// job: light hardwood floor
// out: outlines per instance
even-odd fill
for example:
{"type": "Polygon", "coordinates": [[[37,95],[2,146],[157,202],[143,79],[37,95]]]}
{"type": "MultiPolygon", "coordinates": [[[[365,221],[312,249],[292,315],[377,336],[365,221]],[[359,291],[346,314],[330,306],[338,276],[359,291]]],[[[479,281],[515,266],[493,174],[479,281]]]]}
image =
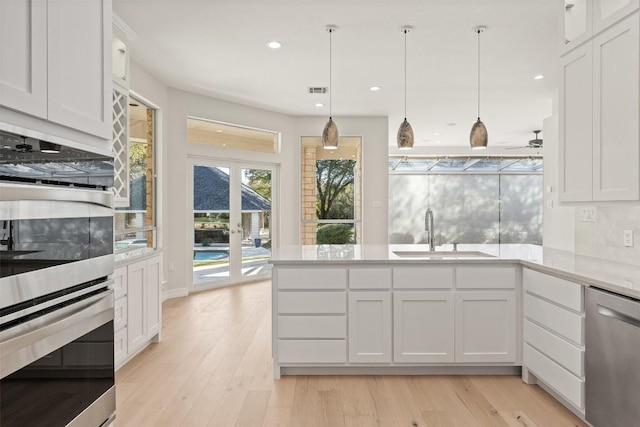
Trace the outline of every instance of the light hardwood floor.
{"type": "Polygon", "coordinates": [[[557,427],[586,425],[537,386],[525,385],[518,376],[286,376],[279,380],[272,380],[271,341],[271,283],[267,281],[202,292],[163,303],[163,321],[162,342],[150,346],[116,373],[117,401],[116,426],[214,426],[218,427],[245,426],[337,427],[344,426],[372,427],[377,426],[403,427],[460,426],[557,427]]]}

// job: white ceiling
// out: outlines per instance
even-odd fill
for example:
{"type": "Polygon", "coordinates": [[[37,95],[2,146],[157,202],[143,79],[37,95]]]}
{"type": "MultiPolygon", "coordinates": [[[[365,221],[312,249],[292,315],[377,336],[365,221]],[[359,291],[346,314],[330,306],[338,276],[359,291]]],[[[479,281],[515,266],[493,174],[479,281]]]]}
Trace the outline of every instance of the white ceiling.
{"type": "Polygon", "coordinates": [[[344,1],[283,0],[113,0],[114,10],[138,35],[130,44],[133,58],[169,86],[287,114],[329,116],[329,95],[309,95],[308,86],[329,86],[329,33],[324,30],[328,23],[340,28],[333,35],[333,116],[389,116],[390,145],[395,146],[395,135],[404,115],[404,37],[399,27],[409,24],[415,28],[407,37],[407,117],[413,128],[417,147],[468,146],[470,128],[477,116],[477,35],[472,31],[476,25],[486,25],[489,29],[481,35],[481,118],[488,128],[490,146],[520,146],[533,138],[532,130],[541,128],[543,119],[551,115],[551,105],[557,91],[557,68],[560,2],[556,0],[351,0],[344,1]],[[279,40],[283,46],[277,50],[266,48],[266,42],[279,40]],[[382,87],[377,93],[369,90],[373,85],[382,87]],[[532,78],[539,74],[545,75],[541,81],[532,78]],[[325,107],[315,107],[316,102],[323,102],[325,107]]]}

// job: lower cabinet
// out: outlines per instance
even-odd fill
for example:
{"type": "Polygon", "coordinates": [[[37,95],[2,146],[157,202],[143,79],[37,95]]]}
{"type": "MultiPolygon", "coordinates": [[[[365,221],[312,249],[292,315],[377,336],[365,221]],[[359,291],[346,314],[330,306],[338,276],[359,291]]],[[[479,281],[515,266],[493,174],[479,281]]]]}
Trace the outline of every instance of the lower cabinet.
{"type": "Polygon", "coordinates": [[[439,292],[394,292],[393,326],[394,348],[394,362],[424,363],[449,363],[454,362],[454,295],[453,291],[439,292]]]}
{"type": "Polygon", "coordinates": [[[449,365],[486,365],[511,367],[520,364],[518,305],[519,288],[518,267],[508,264],[500,266],[448,265],[419,266],[409,265],[398,266],[386,265],[366,266],[360,265],[316,267],[283,266],[275,264],[273,272],[274,311],[273,326],[274,375],[279,379],[282,367],[291,372],[303,372],[317,368],[331,369],[369,367],[374,374],[376,367],[410,367],[449,365]]]}
{"type": "Polygon", "coordinates": [[[115,355],[116,369],[134,356],[159,334],[161,325],[160,276],[161,278],[160,255],[117,268],[114,272],[115,292],[115,317],[114,321],[115,341],[115,355]]]}
{"type": "Polygon", "coordinates": [[[528,383],[540,382],[551,388],[579,413],[585,413],[584,401],[585,385],[584,360],[585,349],[584,336],[584,287],[580,284],[528,269],[523,269],[523,280],[524,293],[523,302],[524,319],[523,330],[523,380],[528,383]]]}
{"type": "Polygon", "coordinates": [[[462,291],[455,294],[455,362],[515,362],[517,345],[516,341],[517,331],[515,291],[484,291],[470,292],[462,291]]]}
{"type": "Polygon", "coordinates": [[[387,363],[391,361],[391,293],[387,291],[374,291],[366,292],[357,291],[349,293],[348,302],[348,316],[349,322],[348,331],[349,353],[349,362],[360,363],[387,363]]]}

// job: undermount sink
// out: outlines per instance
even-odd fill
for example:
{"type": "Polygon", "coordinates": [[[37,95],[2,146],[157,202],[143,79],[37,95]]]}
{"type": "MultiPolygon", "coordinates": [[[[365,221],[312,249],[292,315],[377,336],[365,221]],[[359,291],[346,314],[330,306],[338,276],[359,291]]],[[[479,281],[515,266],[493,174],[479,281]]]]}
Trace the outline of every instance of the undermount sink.
{"type": "Polygon", "coordinates": [[[475,251],[393,251],[394,254],[401,258],[410,258],[433,259],[458,259],[481,258],[493,258],[494,256],[483,252],[475,251]]]}

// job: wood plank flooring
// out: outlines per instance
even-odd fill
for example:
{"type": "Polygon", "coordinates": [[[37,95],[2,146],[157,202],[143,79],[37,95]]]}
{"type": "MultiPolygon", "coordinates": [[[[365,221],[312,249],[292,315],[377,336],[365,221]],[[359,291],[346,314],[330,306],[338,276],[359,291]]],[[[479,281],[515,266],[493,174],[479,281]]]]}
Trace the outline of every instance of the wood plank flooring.
{"type": "Polygon", "coordinates": [[[284,376],[279,380],[272,380],[271,341],[271,282],[265,281],[197,293],[186,297],[169,300],[163,304],[163,321],[162,342],[150,346],[116,373],[117,403],[116,426],[216,426],[367,427],[473,427],[477,426],[540,427],[587,426],[583,422],[537,386],[525,385],[518,376],[284,376]]]}

